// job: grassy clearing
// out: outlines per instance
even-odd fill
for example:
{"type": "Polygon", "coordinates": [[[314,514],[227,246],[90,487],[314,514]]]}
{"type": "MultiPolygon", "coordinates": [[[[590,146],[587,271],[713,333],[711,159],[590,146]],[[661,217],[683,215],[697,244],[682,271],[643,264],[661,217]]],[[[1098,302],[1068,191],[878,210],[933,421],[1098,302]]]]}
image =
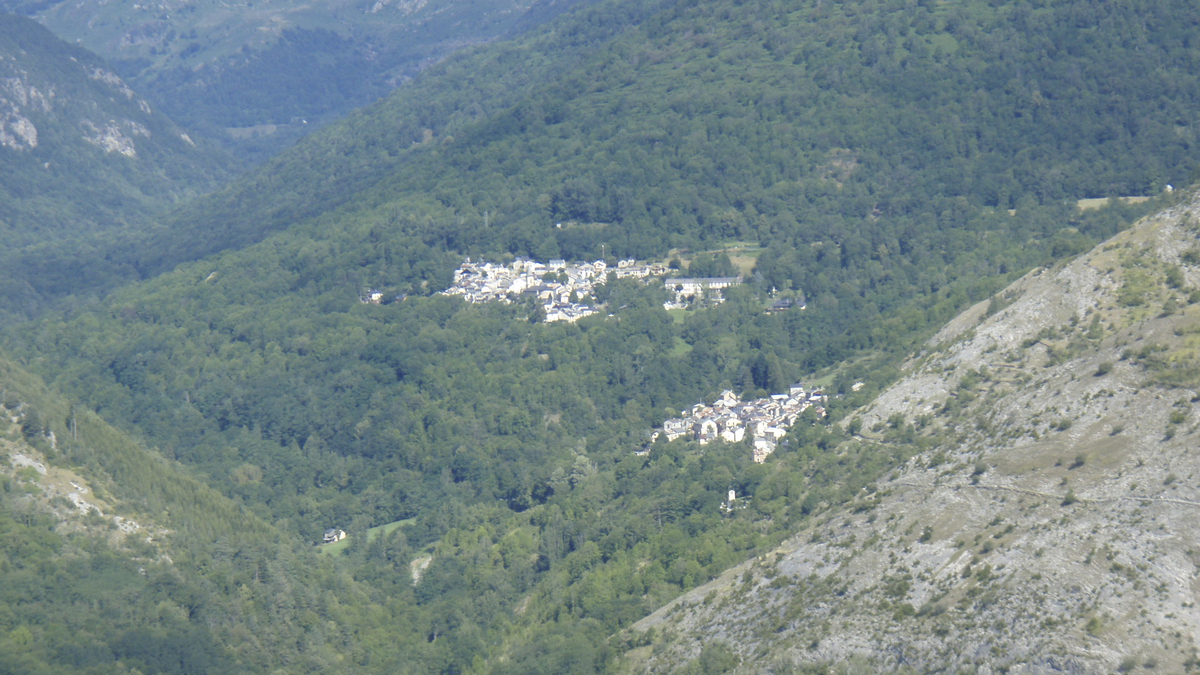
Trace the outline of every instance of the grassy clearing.
{"type": "Polygon", "coordinates": [[[748,251],[730,255],[730,261],[739,271],[743,276],[748,276],[752,273],[758,258],[761,254],[763,250],[748,251]]]}
{"type": "Polygon", "coordinates": [[[730,260],[743,276],[751,274],[758,258],[764,250],[759,242],[745,241],[730,241],[723,243],[720,249],[716,249],[709,252],[714,254],[723,252],[729,255],[730,260]]]}
{"type": "Polygon", "coordinates": [[[835,378],[836,372],[831,372],[823,376],[815,379],[804,381],[812,388],[825,388],[831,386],[833,383],[835,378]]]}
{"type": "MultiPolygon", "coordinates": [[[[1077,200],[1077,207],[1082,211],[1094,209],[1098,209],[1108,204],[1110,198],[1086,198],[1077,200]]],[[[1128,204],[1136,204],[1144,202],[1151,198],[1148,196],[1126,196],[1117,198],[1120,202],[1128,204]]]]}
{"type": "Polygon", "coordinates": [[[765,249],[757,241],[749,241],[731,240],[709,249],[701,251],[692,251],[684,249],[672,249],[667,256],[667,261],[673,258],[677,258],[687,266],[696,256],[702,254],[718,255],[723,253],[729,256],[731,262],[742,275],[750,275],[759,257],[765,249]]]}
{"type": "Polygon", "coordinates": [[[692,351],[693,347],[681,338],[676,335],[674,344],[668,355],[673,358],[680,358],[686,355],[692,351]]]}
{"type": "MultiPolygon", "coordinates": [[[[402,525],[411,524],[416,519],[410,518],[407,519],[395,521],[379,526],[367,530],[367,541],[369,542],[379,535],[386,535],[402,525]]],[[[347,537],[338,542],[319,546],[317,551],[322,554],[327,554],[342,553],[348,547],[351,537],[347,537]]]]}

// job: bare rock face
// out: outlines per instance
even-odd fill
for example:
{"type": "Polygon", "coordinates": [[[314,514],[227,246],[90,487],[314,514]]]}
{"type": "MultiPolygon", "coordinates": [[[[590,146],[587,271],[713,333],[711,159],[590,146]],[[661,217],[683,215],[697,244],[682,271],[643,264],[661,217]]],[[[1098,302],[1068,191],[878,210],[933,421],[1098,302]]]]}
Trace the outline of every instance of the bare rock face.
{"type": "Polygon", "coordinates": [[[28,83],[28,72],[11,59],[0,59],[0,146],[18,150],[36,148],[38,144],[38,133],[36,127],[27,116],[31,112],[49,113],[55,93],[52,86],[44,92],[28,83]]]}
{"type": "MultiPolygon", "coordinates": [[[[160,114],[97,56],[60,40],[34,21],[10,15],[0,15],[0,164],[10,165],[12,171],[26,171],[39,166],[53,174],[96,174],[96,167],[87,163],[96,157],[89,154],[96,147],[105,154],[143,160],[109,167],[125,174],[121,180],[133,183],[143,193],[168,192],[178,188],[163,181],[160,175],[180,172],[199,179],[205,190],[214,186],[205,177],[214,161],[210,151],[202,150],[170,120],[160,114]]],[[[39,181],[32,181],[31,188],[23,187],[20,192],[39,189],[39,181]]]]}
{"type": "MultiPolygon", "coordinates": [[[[0,39],[0,147],[18,151],[37,149],[39,145],[39,127],[76,127],[79,132],[79,138],[96,147],[131,158],[137,155],[135,137],[150,138],[149,126],[161,121],[153,119],[153,111],[147,102],[136,95],[122,79],[106,68],[62,54],[57,59],[59,81],[48,75],[47,60],[43,54],[33,54],[21,44],[0,39]],[[98,113],[114,116],[99,123],[92,120],[98,113]]],[[[28,27],[42,31],[30,21],[28,27]]]]}
{"type": "Polygon", "coordinates": [[[1200,356],[1200,202],[1193,198],[1148,219],[1068,264],[1032,272],[986,303],[973,307],[945,327],[908,365],[907,375],[860,412],[864,432],[853,442],[886,445],[884,426],[911,423],[931,446],[846,509],[833,511],[773,553],[748,562],[642,620],[629,633],[633,643],[651,643],[628,654],[627,667],[633,672],[671,672],[716,644],[741,658],[735,672],[791,672],[800,667],[837,664],[864,672],[949,672],[1094,673],[1137,670],[1182,672],[1199,664],[1200,614],[1195,605],[1200,578],[1200,460],[1196,452],[1200,356]]]}
{"type": "Polygon", "coordinates": [[[85,130],[84,140],[108,153],[115,153],[131,158],[137,155],[136,146],[134,140],[134,136],[150,137],[151,133],[143,126],[132,120],[110,120],[103,126],[99,126],[90,120],[85,119],[81,123],[85,130]]]}
{"type": "Polygon", "coordinates": [[[0,402],[0,478],[17,487],[17,503],[26,508],[52,516],[57,523],[56,530],[65,533],[87,533],[100,536],[116,550],[127,550],[132,545],[141,545],[141,556],[152,550],[156,560],[170,563],[170,559],[159,543],[170,531],[143,519],[144,525],[132,517],[108,497],[102,497],[108,490],[95,490],[92,482],[72,469],[56,465],[48,460],[45,452],[29,442],[31,436],[35,442],[52,451],[58,450],[54,432],[30,433],[24,427],[30,406],[22,404],[12,411],[0,402]]]}

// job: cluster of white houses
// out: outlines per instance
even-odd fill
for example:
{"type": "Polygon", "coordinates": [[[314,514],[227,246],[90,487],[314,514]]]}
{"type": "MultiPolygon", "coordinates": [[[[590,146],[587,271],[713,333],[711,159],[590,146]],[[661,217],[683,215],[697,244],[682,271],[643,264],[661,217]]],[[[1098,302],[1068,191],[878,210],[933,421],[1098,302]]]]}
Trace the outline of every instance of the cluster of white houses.
{"type": "Polygon", "coordinates": [[[775,394],[768,397],[742,403],[732,391],[725,390],[711,406],[700,402],[689,409],[685,417],[665,420],[662,429],[652,433],[651,442],[664,435],[668,441],[689,436],[703,445],[715,440],[722,440],[732,443],[742,442],[748,434],[752,441],[754,461],[761,463],[774,451],[778,442],[804,411],[811,407],[822,417],[826,414],[824,407],[828,397],[820,390],[808,392],[799,383],[790,387],[787,394],[775,394]]]}
{"type": "Polygon", "coordinates": [[[711,304],[719,304],[724,301],[724,295],[719,291],[742,282],[742,277],[682,278],[663,279],[666,288],[674,293],[674,299],[663,304],[665,309],[686,308],[689,304],[698,300],[706,300],[711,304]]]}
{"type": "Polygon", "coordinates": [[[512,302],[521,296],[535,295],[545,311],[547,321],[574,321],[597,312],[593,308],[581,303],[578,299],[591,294],[595,284],[604,280],[607,274],[607,265],[603,261],[568,265],[564,260],[553,260],[545,264],[525,259],[518,259],[507,265],[484,262],[473,262],[468,258],[454,274],[454,284],[442,294],[460,296],[470,303],[493,302],[512,302]]]}
{"type": "MultiPolygon", "coordinates": [[[[666,310],[717,305],[724,301],[724,289],[742,282],[742,277],[685,278],[681,277],[661,278],[672,270],[659,263],[648,263],[631,259],[619,261],[615,267],[608,266],[604,261],[569,263],[561,259],[541,263],[521,257],[506,265],[487,262],[473,262],[468,258],[454,274],[454,283],[440,294],[461,296],[468,302],[477,303],[494,301],[508,303],[515,301],[522,296],[535,295],[545,311],[547,322],[576,320],[598,312],[581,301],[592,294],[595,285],[605,283],[610,275],[620,278],[660,278],[666,288],[674,297],[663,304],[666,310]]],[[[765,311],[769,314],[788,310],[794,306],[804,309],[803,302],[786,299],[777,301],[765,311]]],[[[383,291],[368,287],[360,298],[362,303],[381,304],[385,301],[383,291]]],[[[400,294],[395,300],[403,300],[406,295],[400,294]]]]}
{"type": "MultiPolygon", "coordinates": [[[[605,283],[610,273],[617,278],[640,278],[661,277],[671,270],[659,263],[649,263],[633,260],[620,260],[615,267],[608,266],[604,261],[568,263],[564,260],[551,260],[547,264],[521,258],[507,265],[466,260],[455,273],[453,285],[442,294],[462,296],[467,302],[513,302],[522,296],[535,295],[545,311],[547,321],[575,321],[597,311],[580,300],[592,294],[595,285],[605,283]]],[[[676,303],[667,303],[667,307],[685,306],[684,299],[728,287],[741,279],[732,277],[704,279],[665,279],[664,284],[676,294],[676,303]]]]}

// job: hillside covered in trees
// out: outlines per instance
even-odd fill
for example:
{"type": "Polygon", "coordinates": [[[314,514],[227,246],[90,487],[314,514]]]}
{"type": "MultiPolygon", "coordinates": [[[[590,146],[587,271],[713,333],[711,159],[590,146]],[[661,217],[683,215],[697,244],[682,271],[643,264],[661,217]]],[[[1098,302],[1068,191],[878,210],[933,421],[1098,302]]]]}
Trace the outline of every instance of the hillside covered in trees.
{"type": "Polygon", "coordinates": [[[308,546],[282,533],[154,452],[48,389],[39,379],[0,356],[0,648],[4,673],[87,673],[92,674],[230,672],[341,672],[346,642],[384,642],[389,610],[370,599],[370,592],[308,546]]]}
{"type": "MultiPolygon", "coordinates": [[[[229,192],[185,209],[148,242],[137,238],[109,257],[154,274],[199,255],[249,243],[298,222],[364,221],[417,236],[425,245],[469,255],[509,253],[538,257],[596,258],[602,252],[648,259],[676,246],[702,251],[734,238],[762,243],[759,271],[771,287],[802,289],[820,309],[836,303],[873,326],[899,311],[902,303],[983,279],[1002,277],[1051,256],[1077,252],[1116,228],[1079,222],[1068,204],[1078,198],[1149,194],[1190,179],[1196,87],[1183,18],[1195,9],[1162,1],[1142,11],[1071,3],[1036,8],[1022,3],[815,5],[673,5],[660,11],[609,3],[576,12],[525,39],[453,58],[391,97],[310,140],[229,192]]],[[[843,323],[822,330],[823,335],[854,332],[843,323]]]]}
{"type": "Polygon", "coordinates": [[[321,618],[341,634],[347,660],[302,668],[371,672],[607,672],[623,647],[609,637],[668,600],[792,534],[813,515],[846,503],[904,459],[944,440],[917,420],[880,424],[881,444],[849,443],[841,421],[897,376],[900,359],[970,302],[983,300],[1028,268],[1079,253],[1173,196],[1083,212],[1076,198],[1155,194],[1191,179],[1199,56],[1186,31],[1198,9],[1166,0],[1136,9],[1085,2],[631,3],[615,0],[577,9],[521,38],[452,57],[385,100],[323,131],[226,190],[187,205],[153,229],[129,227],[107,247],[101,265],[134,267],[146,279],[114,292],[100,304],[7,329],[5,343],[53,386],[201,476],[208,485],[276,528],[288,542],[316,542],[328,526],[351,533],[345,552],[322,554],[322,561],[369,592],[371,601],[321,618]],[[463,257],[679,258],[681,267],[729,271],[725,251],[736,246],[753,251],[746,278],[719,307],[668,314],[661,285],[611,279],[596,293],[605,311],[572,324],[544,324],[527,305],[472,305],[439,294],[463,257]],[[819,381],[833,396],[827,418],[806,417],[765,465],[753,464],[746,445],[647,444],[648,429],[724,388],[759,397],[801,378],[819,381]],[[807,310],[765,314],[771,289],[807,297],[807,310]],[[746,497],[744,510],[719,510],[728,488],[746,497]],[[346,626],[386,624],[387,640],[346,626]],[[389,303],[363,303],[363,292],[384,288],[389,303]]]}
{"type": "Polygon", "coordinates": [[[79,47],[67,44],[30,19],[0,14],[0,271],[0,320],[29,317],[66,294],[86,292],[136,277],[132,265],[105,263],[102,245],[119,229],[141,226],[185,200],[215,189],[232,177],[236,163],[223,152],[187,134],[120,79],[104,61],[79,47]]]}

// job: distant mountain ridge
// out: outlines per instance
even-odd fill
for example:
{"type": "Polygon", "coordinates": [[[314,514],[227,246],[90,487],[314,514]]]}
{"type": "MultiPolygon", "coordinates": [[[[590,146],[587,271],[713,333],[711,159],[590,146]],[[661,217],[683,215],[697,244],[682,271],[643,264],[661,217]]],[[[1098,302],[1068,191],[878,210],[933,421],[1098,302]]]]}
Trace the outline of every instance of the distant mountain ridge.
{"type": "Polygon", "coordinates": [[[317,125],[332,120],[383,95],[424,68],[462,47],[486,42],[550,19],[581,0],[486,0],[480,3],[455,0],[322,0],[301,3],[294,0],[219,2],[208,0],[172,0],[151,4],[122,0],[104,3],[6,0],[0,8],[34,17],[64,39],[80,44],[110,60],[122,75],[180,122],[261,158],[263,154],[285,146],[317,125]]]}
{"type": "Polygon", "coordinates": [[[175,203],[215,188],[232,175],[233,159],[200,139],[193,139],[127,85],[103,60],[76,46],[65,44],[32,19],[0,14],[0,235],[0,266],[6,271],[0,280],[7,308],[36,306],[46,294],[53,294],[64,276],[80,281],[78,273],[90,263],[73,245],[87,250],[86,240],[145,219],[175,203]],[[74,273],[68,273],[55,250],[75,258],[74,273]]]}

